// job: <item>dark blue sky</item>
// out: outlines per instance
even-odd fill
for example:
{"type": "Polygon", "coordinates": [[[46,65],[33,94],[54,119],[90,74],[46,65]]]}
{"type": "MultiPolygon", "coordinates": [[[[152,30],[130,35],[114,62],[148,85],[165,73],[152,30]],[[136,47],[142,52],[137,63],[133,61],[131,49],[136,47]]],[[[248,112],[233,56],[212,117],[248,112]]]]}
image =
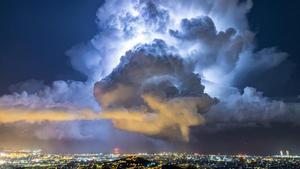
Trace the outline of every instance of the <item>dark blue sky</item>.
{"type": "MultiPolygon", "coordinates": [[[[102,0],[53,0],[49,1],[33,0],[19,1],[21,0],[1,0],[0,5],[0,16],[1,20],[0,33],[0,75],[1,79],[0,88],[0,94],[7,93],[9,85],[30,79],[44,80],[47,84],[52,81],[63,79],[84,80],[85,77],[72,69],[68,56],[65,55],[65,51],[69,49],[74,45],[87,41],[97,32],[97,27],[95,23],[97,9],[101,4],[102,0]]],[[[259,48],[277,46],[280,50],[288,52],[290,56],[287,61],[275,68],[263,74],[249,76],[247,81],[240,85],[241,89],[245,86],[253,86],[265,92],[265,94],[271,97],[288,98],[295,98],[300,92],[300,51],[299,53],[300,25],[298,18],[300,15],[300,2],[296,0],[289,1],[289,3],[283,0],[275,0],[271,1],[263,0],[254,0],[254,6],[249,16],[250,24],[253,31],[257,33],[257,44],[259,48]]]]}
{"type": "Polygon", "coordinates": [[[287,99],[293,98],[300,94],[300,54],[299,50],[300,44],[300,23],[298,22],[300,14],[300,1],[294,0],[289,1],[279,0],[274,0],[270,1],[266,0],[254,0],[254,6],[249,15],[249,20],[251,28],[256,33],[256,39],[258,47],[261,48],[275,46],[280,50],[289,53],[288,59],[282,64],[277,67],[270,70],[264,74],[260,75],[254,75],[257,77],[249,77],[249,83],[245,85],[254,86],[265,92],[266,95],[273,97],[283,97],[287,99]]]}
{"type": "Polygon", "coordinates": [[[84,77],[72,69],[69,59],[64,53],[74,45],[87,41],[98,31],[95,22],[96,16],[95,16],[97,8],[101,5],[101,1],[97,0],[53,0],[49,1],[31,0],[26,1],[12,0],[2,0],[0,3],[1,18],[0,37],[0,75],[1,79],[0,88],[0,93],[7,92],[8,86],[15,83],[29,79],[37,79],[49,82],[60,79],[66,79],[83,80],[84,77]]]}

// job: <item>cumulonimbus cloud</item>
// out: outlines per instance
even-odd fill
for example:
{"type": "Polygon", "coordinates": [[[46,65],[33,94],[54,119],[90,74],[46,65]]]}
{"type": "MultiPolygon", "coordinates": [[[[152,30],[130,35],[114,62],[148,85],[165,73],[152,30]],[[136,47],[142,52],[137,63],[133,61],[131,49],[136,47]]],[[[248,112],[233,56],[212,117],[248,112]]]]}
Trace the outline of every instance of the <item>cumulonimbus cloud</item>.
{"type": "Polygon", "coordinates": [[[152,135],[158,135],[162,133],[169,133],[163,131],[175,129],[179,132],[171,132],[177,134],[181,134],[186,142],[189,138],[189,127],[197,125],[204,124],[204,119],[201,114],[206,113],[212,105],[216,103],[217,101],[204,93],[204,88],[201,84],[200,77],[193,73],[193,69],[189,67],[182,58],[172,54],[173,48],[167,46],[163,40],[155,40],[151,43],[137,46],[122,57],[120,63],[109,76],[96,83],[94,90],[95,96],[102,107],[102,117],[113,120],[115,127],[126,130],[152,135]]]}
{"type": "MultiPolygon", "coordinates": [[[[236,86],[236,82],[251,74],[261,73],[282,63],[288,55],[272,47],[259,50],[254,46],[255,35],[249,28],[246,15],[253,5],[251,0],[242,1],[238,0],[169,0],[132,0],[128,1],[108,0],[97,10],[97,24],[100,30],[89,42],[74,47],[66,52],[70,57],[73,68],[86,75],[88,79],[86,82],[62,81],[55,81],[52,86],[28,85],[36,86],[34,90],[23,85],[11,95],[5,95],[0,98],[0,107],[26,111],[34,109],[49,111],[58,108],[68,111],[70,119],[74,119],[72,114],[74,109],[79,110],[89,109],[95,112],[102,110],[101,118],[111,119],[117,128],[152,135],[159,135],[169,133],[165,131],[174,129],[187,141],[189,126],[200,125],[206,121],[210,123],[234,123],[240,125],[251,123],[264,123],[278,120],[296,123],[299,111],[298,103],[293,104],[272,100],[265,97],[254,88],[248,87],[241,91],[236,86]]],[[[51,120],[40,116],[42,120],[51,120]]]]}

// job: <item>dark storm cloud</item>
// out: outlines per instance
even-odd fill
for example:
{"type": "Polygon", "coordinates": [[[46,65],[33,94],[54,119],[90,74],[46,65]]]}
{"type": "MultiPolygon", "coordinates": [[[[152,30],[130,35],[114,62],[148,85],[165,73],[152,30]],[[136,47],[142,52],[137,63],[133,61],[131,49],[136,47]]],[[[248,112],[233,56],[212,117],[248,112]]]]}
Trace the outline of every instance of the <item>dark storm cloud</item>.
{"type": "Polygon", "coordinates": [[[206,16],[205,17],[193,18],[191,20],[187,19],[183,19],[181,22],[181,26],[182,32],[171,30],[170,29],[170,34],[178,38],[186,39],[187,40],[200,39],[204,40],[213,38],[215,37],[217,33],[216,28],[213,21],[210,17],[206,16]]]}
{"type": "Polygon", "coordinates": [[[149,0],[145,0],[147,1],[140,1],[140,4],[137,5],[141,12],[141,15],[145,22],[148,27],[156,31],[163,32],[165,32],[167,28],[165,24],[169,22],[169,16],[168,11],[157,7],[155,3],[149,0]]]}
{"type": "Polygon", "coordinates": [[[164,41],[160,40],[156,40],[150,44],[140,45],[129,51],[121,58],[121,62],[110,75],[95,84],[94,93],[102,108],[104,118],[112,119],[116,127],[127,130],[139,132],[154,135],[162,134],[166,129],[178,128],[185,140],[188,140],[188,127],[194,125],[199,125],[204,122],[200,114],[204,113],[217,101],[204,93],[204,86],[201,85],[199,76],[193,73],[192,67],[188,67],[181,58],[169,52],[175,50],[166,45],[164,41]]]}
{"type": "Polygon", "coordinates": [[[235,125],[239,126],[244,125],[256,125],[269,126],[271,123],[276,122],[291,123],[299,125],[300,111],[300,103],[286,103],[282,101],[272,100],[264,96],[263,97],[263,93],[258,91],[254,88],[246,87],[242,94],[236,92],[228,95],[227,99],[222,101],[211,109],[210,113],[208,113],[206,118],[213,123],[219,123],[225,125],[235,125]]]}
{"type": "Polygon", "coordinates": [[[250,33],[246,36],[235,36],[237,31],[233,28],[229,28],[224,32],[222,31],[218,32],[212,19],[207,16],[203,16],[205,17],[200,17],[188,19],[182,19],[180,26],[180,30],[170,30],[170,34],[179,40],[179,43],[184,46],[189,46],[198,45],[189,53],[185,53],[191,58],[191,62],[196,65],[196,70],[202,73],[203,69],[218,65],[218,67],[227,73],[231,71],[235,66],[238,60],[241,53],[246,46],[247,41],[253,37],[250,33]]]}

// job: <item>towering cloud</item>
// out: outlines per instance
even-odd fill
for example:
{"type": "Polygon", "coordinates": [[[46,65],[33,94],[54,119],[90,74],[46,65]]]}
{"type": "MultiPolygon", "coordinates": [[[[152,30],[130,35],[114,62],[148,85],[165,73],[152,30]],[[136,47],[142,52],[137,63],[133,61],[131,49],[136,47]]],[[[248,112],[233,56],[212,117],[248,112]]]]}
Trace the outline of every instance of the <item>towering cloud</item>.
{"type": "MultiPolygon", "coordinates": [[[[273,101],[265,97],[261,93],[250,87],[245,88],[243,93],[235,85],[249,75],[262,72],[278,65],[287,57],[286,53],[280,52],[275,48],[268,48],[257,51],[254,44],[254,34],[249,29],[246,15],[252,6],[252,1],[225,0],[217,1],[164,1],[154,0],[136,1],[122,1],[123,8],[119,8],[116,1],[109,1],[98,10],[99,26],[104,27],[105,37],[114,35],[118,39],[94,38],[92,42],[95,47],[104,44],[117,43],[115,51],[123,51],[118,55],[114,56],[106,65],[112,65],[116,69],[108,69],[108,75],[95,85],[94,93],[105,113],[105,118],[111,118],[117,127],[138,132],[144,132],[139,128],[127,126],[135,121],[130,121],[131,111],[135,116],[136,120],[146,122],[149,107],[153,109],[143,97],[143,93],[153,93],[164,100],[186,96],[204,93],[200,89],[203,83],[205,87],[204,92],[212,97],[216,97],[220,101],[205,116],[209,122],[220,122],[226,119],[240,125],[248,124],[244,122],[261,123],[278,119],[288,114],[294,114],[296,108],[281,101],[273,101]],[[184,69],[177,68],[178,72],[182,72],[182,77],[192,77],[197,74],[191,83],[190,79],[182,78],[174,73],[173,68],[166,70],[170,67],[164,64],[171,62],[177,62],[179,57],[182,61],[184,69]],[[112,108],[116,109],[123,108],[118,111],[104,111],[112,108]],[[145,62],[154,58],[158,62],[145,62]],[[187,70],[191,75],[184,74],[187,70]],[[147,108],[138,108],[140,105],[147,108]],[[143,116],[137,116],[138,112],[143,116]],[[184,83],[180,87],[179,83],[184,83]]],[[[111,58],[110,54],[99,57],[104,58],[111,58]]],[[[98,47],[99,51],[106,50],[106,47],[102,48],[98,47]]],[[[287,121],[294,121],[292,118],[287,121]]],[[[212,104],[207,104],[209,108],[212,104]]],[[[152,132],[144,131],[148,134],[152,132]]],[[[156,110],[157,115],[160,112],[156,110]]]]}
{"type": "Polygon", "coordinates": [[[199,125],[205,122],[201,114],[205,113],[216,101],[206,94],[204,94],[204,86],[201,85],[199,76],[193,73],[193,68],[187,66],[183,59],[170,53],[176,49],[167,46],[162,40],[155,40],[151,44],[139,45],[129,51],[121,58],[121,62],[110,75],[95,84],[94,93],[102,108],[104,118],[112,119],[116,127],[126,130],[140,132],[152,135],[164,133],[164,130],[174,129],[179,131],[185,140],[188,140],[189,126],[199,125]]]}
{"type": "MultiPolygon", "coordinates": [[[[53,82],[53,86],[46,86],[40,83],[33,85],[32,82],[13,87],[15,93],[11,95],[5,95],[0,98],[0,122],[13,122],[18,120],[35,121],[28,117],[37,117],[36,121],[53,120],[52,116],[59,114],[64,117],[55,120],[89,120],[101,118],[111,120],[115,127],[123,130],[136,132],[152,136],[160,136],[172,138],[179,136],[185,140],[189,140],[189,128],[207,123],[214,124],[220,123],[242,125],[252,123],[265,123],[274,121],[298,123],[299,115],[299,103],[293,104],[272,100],[265,97],[254,88],[248,87],[242,90],[236,87],[238,82],[243,81],[248,75],[263,72],[278,65],[287,58],[287,54],[274,48],[257,49],[254,44],[255,34],[250,31],[246,15],[252,7],[252,0],[226,0],[130,0],[126,1],[114,0],[108,0],[100,7],[97,13],[97,24],[100,32],[88,42],[74,47],[65,53],[70,56],[73,67],[87,76],[87,82],[61,81],[53,82]],[[23,112],[29,112],[29,116],[25,116],[23,112]],[[9,120],[14,117],[19,117],[14,120],[9,120]],[[90,113],[86,114],[87,108],[90,113]]],[[[110,126],[105,133],[113,130],[110,126]]]]}

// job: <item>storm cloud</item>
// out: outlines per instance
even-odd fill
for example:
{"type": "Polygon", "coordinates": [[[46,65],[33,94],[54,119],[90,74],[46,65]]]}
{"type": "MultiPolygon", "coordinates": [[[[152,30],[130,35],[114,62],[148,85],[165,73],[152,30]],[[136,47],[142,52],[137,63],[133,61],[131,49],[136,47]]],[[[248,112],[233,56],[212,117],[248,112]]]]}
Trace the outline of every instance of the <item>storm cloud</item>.
{"type": "Polygon", "coordinates": [[[186,64],[183,59],[169,52],[175,50],[166,45],[162,40],[154,40],[153,43],[137,46],[133,49],[129,51],[121,59],[120,63],[111,74],[95,84],[94,92],[97,99],[102,107],[103,112],[102,117],[112,119],[115,126],[122,129],[153,135],[157,135],[163,133],[169,133],[163,131],[173,129],[178,130],[186,141],[189,139],[189,126],[199,125],[204,123],[204,119],[201,115],[209,110],[210,106],[216,103],[217,101],[204,93],[204,88],[198,75],[193,73],[193,69],[186,64]]]}
{"type": "MultiPolygon", "coordinates": [[[[52,85],[48,86],[41,83],[26,82],[12,87],[13,94],[0,97],[1,123],[5,122],[17,115],[13,122],[22,121],[33,122],[27,117],[42,117],[36,121],[50,120],[56,113],[60,113],[65,116],[60,121],[108,119],[112,121],[113,126],[126,131],[140,133],[158,138],[178,136],[185,141],[190,140],[190,127],[208,124],[221,124],[238,126],[253,124],[264,124],[274,122],[290,122],[294,124],[299,124],[299,103],[288,103],[268,98],[251,86],[241,90],[236,86],[250,75],[264,72],[279,65],[287,58],[288,54],[279,50],[274,47],[261,49],[257,49],[255,45],[255,34],[250,30],[246,16],[252,6],[252,0],[241,1],[237,0],[176,0],[172,1],[158,0],[131,0],[127,1],[109,0],[102,5],[97,12],[97,25],[100,31],[89,41],[74,47],[65,53],[70,56],[70,60],[74,69],[87,76],[87,82],[65,81],[55,81],[52,85]],[[31,112],[30,116],[25,117],[24,112],[31,112]],[[87,116],[85,110],[93,114],[87,116]],[[51,113],[58,110],[64,110],[62,112],[51,113]]],[[[109,124],[104,133],[109,133],[116,130],[109,124]]],[[[73,133],[74,139],[80,136],[73,133]]],[[[74,124],[76,132],[78,126],[74,124]]],[[[100,134],[95,131],[94,135],[100,134]]]]}
{"type": "MultiPolygon", "coordinates": [[[[148,92],[153,93],[163,98],[168,98],[202,94],[206,95],[212,98],[216,97],[219,102],[215,105],[208,105],[213,107],[205,115],[206,120],[212,123],[216,123],[230,119],[229,121],[238,125],[244,125],[250,121],[254,123],[263,123],[273,121],[283,116],[288,116],[297,112],[297,108],[282,101],[274,101],[265,97],[262,93],[251,87],[247,87],[242,91],[236,87],[237,82],[252,74],[261,73],[282,63],[288,57],[287,53],[280,51],[273,47],[257,50],[255,46],[255,34],[249,28],[246,16],[252,6],[252,1],[240,1],[236,0],[224,1],[176,1],[176,3],[165,1],[124,1],[122,5],[127,7],[121,9],[116,5],[116,1],[108,2],[98,10],[99,26],[109,25],[110,30],[114,30],[114,34],[122,40],[106,40],[106,44],[117,42],[120,49],[128,49],[126,53],[116,56],[118,60],[113,62],[111,73],[95,84],[94,93],[103,109],[123,107],[126,111],[123,115],[129,117],[128,108],[143,106],[150,108],[141,96],[148,86],[148,92]],[[168,62],[175,62],[181,59],[185,69],[178,69],[185,77],[192,77],[196,75],[192,83],[188,80],[160,68],[165,63],[163,58],[168,58],[168,62]],[[145,60],[149,60],[154,57],[159,61],[151,68],[152,63],[144,64],[145,60]],[[168,47],[157,45],[158,41],[168,47]],[[191,72],[191,75],[183,74],[187,71],[191,72]],[[158,24],[162,29],[158,31],[157,26],[158,24]],[[204,90],[198,90],[204,85],[204,90]],[[178,85],[180,81],[184,86],[178,85]],[[187,92],[181,89],[188,89],[187,92]],[[167,57],[171,55],[177,57],[167,57]]],[[[94,46],[100,45],[104,42],[99,40],[94,46]]],[[[286,120],[294,123],[294,119],[284,118],[286,120]]],[[[137,110],[143,115],[146,111],[137,110]]],[[[121,119],[119,112],[117,117],[110,117],[121,119]]],[[[115,126],[122,128],[121,124],[115,126]]],[[[164,65],[163,69],[169,67],[164,65]]]]}

